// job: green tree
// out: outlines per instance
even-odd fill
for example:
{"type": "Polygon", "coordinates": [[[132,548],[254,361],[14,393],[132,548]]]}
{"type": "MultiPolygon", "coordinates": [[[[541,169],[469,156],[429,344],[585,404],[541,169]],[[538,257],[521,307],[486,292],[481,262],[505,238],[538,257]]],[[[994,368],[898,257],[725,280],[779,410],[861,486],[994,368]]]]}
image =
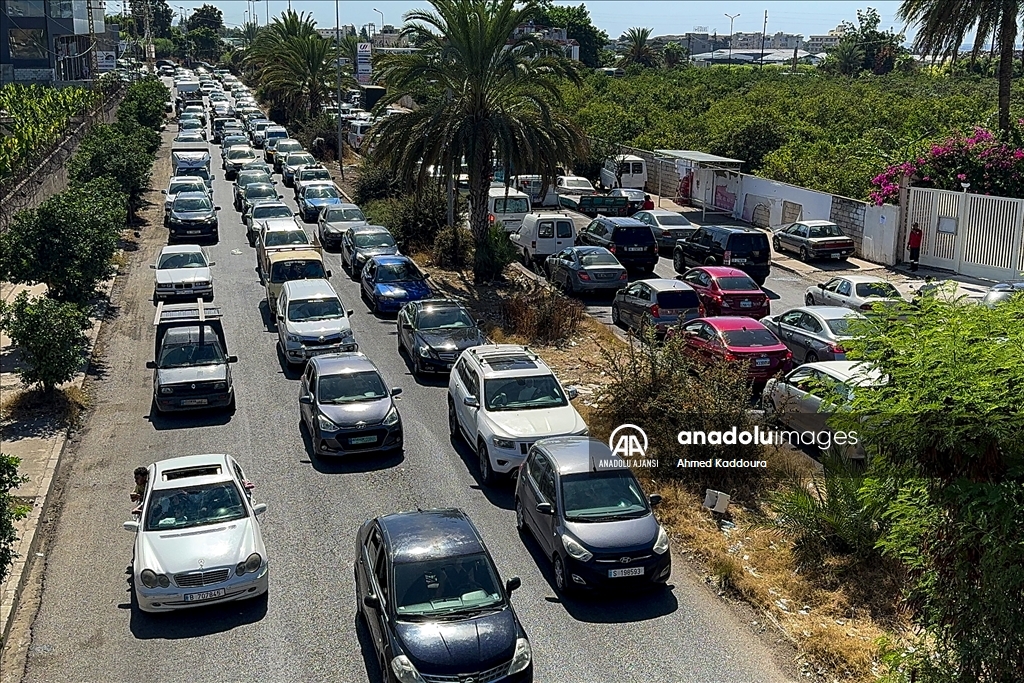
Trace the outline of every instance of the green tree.
{"type": "Polygon", "coordinates": [[[585,146],[585,139],[562,111],[560,92],[561,78],[576,79],[575,72],[558,50],[528,34],[513,37],[514,29],[536,15],[537,5],[534,1],[518,3],[513,0],[433,0],[433,11],[415,11],[406,15],[407,33],[417,39],[421,49],[412,55],[384,55],[379,62],[379,73],[390,89],[383,102],[394,103],[406,95],[418,94],[420,107],[411,113],[385,117],[370,134],[375,153],[407,184],[423,190],[429,183],[429,168],[436,168],[442,178],[454,176],[463,162],[468,166],[471,227],[476,244],[474,274],[479,282],[497,277],[488,234],[487,198],[496,154],[508,172],[539,172],[551,178],[557,166],[575,158],[585,146]]]}
{"type": "Polygon", "coordinates": [[[858,75],[863,68],[865,58],[865,51],[857,42],[850,40],[843,40],[829,53],[825,62],[825,68],[833,70],[839,74],[852,77],[858,75]]]}
{"type": "Polygon", "coordinates": [[[136,0],[131,3],[132,21],[130,31],[137,37],[142,37],[145,31],[146,21],[148,15],[150,31],[153,38],[171,38],[171,27],[174,14],[165,0],[136,0]]]}
{"type": "Polygon", "coordinates": [[[14,283],[43,283],[47,285],[49,296],[58,300],[85,304],[95,292],[95,287],[111,273],[111,260],[116,250],[120,233],[126,224],[127,209],[125,197],[113,181],[103,178],[70,188],[49,198],[37,209],[19,212],[5,233],[0,234],[0,249],[5,255],[5,278],[14,283]]]}
{"type": "Polygon", "coordinates": [[[663,56],[666,68],[673,68],[682,63],[686,55],[686,50],[682,45],[675,41],[671,41],[665,45],[663,52],[663,56]]]}
{"type": "Polygon", "coordinates": [[[608,34],[594,25],[585,4],[577,6],[555,6],[552,0],[542,0],[535,19],[537,23],[546,26],[566,29],[567,38],[576,40],[579,44],[579,59],[582,64],[591,68],[601,67],[599,54],[608,40],[608,34]]]}
{"type": "Polygon", "coordinates": [[[17,555],[14,551],[13,546],[18,539],[14,523],[26,517],[31,510],[30,506],[22,504],[12,497],[11,492],[20,485],[28,481],[27,477],[18,474],[20,459],[0,453],[0,585],[3,584],[17,555]]]}
{"type": "Polygon", "coordinates": [[[1023,0],[903,0],[899,10],[899,17],[918,28],[913,47],[921,52],[948,57],[954,56],[970,34],[974,33],[974,47],[972,56],[977,54],[990,36],[995,38],[999,56],[998,79],[998,127],[1006,135],[1011,130],[1010,101],[1014,54],[1019,22],[1024,9],[1023,0]]]}
{"type": "Polygon", "coordinates": [[[196,58],[202,60],[213,61],[217,60],[224,49],[224,44],[216,31],[208,26],[200,26],[193,30],[191,28],[186,37],[190,50],[190,54],[196,58]]]}
{"type": "Polygon", "coordinates": [[[336,49],[332,42],[316,35],[291,38],[283,43],[277,55],[266,63],[259,76],[261,85],[272,93],[276,100],[288,103],[293,111],[300,112],[307,117],[314,117],[323,110],[323,106],[337,89],[337,71],[334,63],[336,49]]]}
{"type": "Polygon", "coordinates": [[[147,77],[133,83],[128,89],[118,109],[117,117],[120,123],[133,122],[143,127],[158,131],[166,120],[165,105],[170,98],[170,92],[160,79],[153,77],[147,77]]]}
{"type": "MultiPolygon", "coordinates": [[[[73,182],[84,183],[97,178],[108,177],[114,180],[129,199],[129,207],[133,210],[137,207],[142,194],[148,189],[153,161],[154,146],[153,131],[137,126],[112,125],[102,124],[96,126],[85,136],[70,163],[69,174],[73,182]]],[[[158,135],[155,144],[160,144],[158,135]]]]}
{"type": "Polygon", "coordinates": [[[220,9],[209,4],[205,4],[195,10],[188,19],[187,24],[189,33],[202,27],[210,29],[218,36],[223,32],[224,28],[223,15],[220,9]]]}
{"type": "Polygon", "coordinates": [[[626,50],[619,61],[619,67],[624,68],[635,65],[646,67],[653,67],[658,65],[658,55],[649,42],[653,30],[649,28],[632,27],[619,39],[626,42],[626,50]]]}
{"type": "Polygon", "coordinates": [[[56,387],[71,380],[85,365],[88,340],[84,332],[89,326],[88,316],[80,306],[72,303],[59,301],[46,296],[31,298],[23,291],[9,304],[5,304],[0,311],[0,324],[7,333],[13,344],[21,353],[21,362],[15,371],[25,386],[39,385],[46,394],[52,394],[56,387]]]}

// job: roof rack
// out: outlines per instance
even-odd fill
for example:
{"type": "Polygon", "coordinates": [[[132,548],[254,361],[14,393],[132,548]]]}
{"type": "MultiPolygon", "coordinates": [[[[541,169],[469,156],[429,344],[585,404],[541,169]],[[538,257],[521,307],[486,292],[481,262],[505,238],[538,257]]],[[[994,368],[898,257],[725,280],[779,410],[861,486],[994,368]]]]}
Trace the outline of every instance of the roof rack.
{"type": "Polygon", "coordinates": [[[492,346],[484,346],[472,347],[467,350],[475,356],[481,363],[490,366],[498,361],[524,359],[533,362],[540,360],[539,356],[534,353],[526,346],[496,345],[492,346]]]}
{"type": "Polygon", "coordinates": [[[195,321],[203,323],[209,320],[219,320],[222,316],[219,306],[209,303],[198,297],[195,303],[180,303],[167,305],[166,301],[158,302],[153,324],[155,327],[162,323],[195,321]]]}

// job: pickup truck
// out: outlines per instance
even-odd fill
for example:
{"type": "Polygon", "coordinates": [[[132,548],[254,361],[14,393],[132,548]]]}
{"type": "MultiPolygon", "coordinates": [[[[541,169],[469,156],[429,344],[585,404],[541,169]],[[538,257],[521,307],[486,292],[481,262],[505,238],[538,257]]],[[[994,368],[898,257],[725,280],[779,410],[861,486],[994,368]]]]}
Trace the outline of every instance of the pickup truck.
{"type": "Polygon", "coordinates": [[[601,215],[612,217],[626,217],[631,215],[628,197],[612,197],[600,194],[580,195],[567,195],[558,196],[560,207],[572,210],[592,218],[601,215]]]}
{"type": "Polygon", "coordinates": [[[275,249],[268,254],[266,260],[266,271],[268,275],[264,280],[267,300],[272,319],[277,317],[277,304],[284,283],[295,280],[322,279],[329,280],[332,274],[330,270],[325,269],[321,246],[317,245],[292,245],[275,249]]]}
{"type": "Polygon", "coordinates": [[[260,224],[254,238],[254,245],[256,249],[258,266],[257,270],[262,282],[266,279],[270,266],[268,257],[276,251],[301,246],[322,253],[322,247],[315,235],[312,240],[302,226],[297,223],[293,217],[283,217],[266,219],[260,224]]]}
{"type": "Polygon", "coordinates": [[[235,405],[230,365],[237,362],[237,356],[228,355],[220,307],[198,299],[191,303],[167,304],[162,301],[158,303],[153,325],[157,328],[153,361],[147,362],[146,367],[153,370],[153,408],[156,413],[213,408],[224,408],[233,413],[235,405]]]}

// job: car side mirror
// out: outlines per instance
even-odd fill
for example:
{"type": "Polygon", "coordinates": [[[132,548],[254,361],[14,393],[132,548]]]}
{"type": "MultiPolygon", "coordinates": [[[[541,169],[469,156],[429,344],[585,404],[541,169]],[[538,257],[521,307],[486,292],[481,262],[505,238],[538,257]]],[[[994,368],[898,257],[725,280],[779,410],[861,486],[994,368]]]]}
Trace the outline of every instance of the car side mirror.
{"type": "Polygon", "coordinates": [[[214,207],[215,211],[221,211],[222,209],[222,207],[218,206],[216,206],[214,207]]]}
{"type": "Polygon", "coordinates": [[[157,365],[155,361],[147,361],[146,364],[146,368],[149,369],[156,369],[157,365]]]}
{"type": "Polygon", "coordinates": [[[300,212],[294,212],[293,216],[295,217],[299,217],[301,215],[300,212]]]}
{"type": "Polygon", "coordinates": [[[125,521],[122,526],[124,530],[133,533],[137,533],[140,527],[140,523],[136,519],[131,521],[125,521]]]}
{"type": "Polygon", "coordinates": [[[237,363],[238,359],[237,355],[228,355],[226,361],[228,363],[237,363]]]}
{"type": "Polygon", "coordinates": [[[508,579],[505,585],[506,593],[510,594],[521,587],[522,583],[520,577],[514,576],[508,579]]]}
{"type": "Polygon", "coordinates": [[[164,190],[161,190],[161,193],[165,195],[167,194],[167,190],[166,189],[162,189],[164,190]]]}
{"type": "Polygon", "coordinates": [[[331,278],[332,276],[332,271],[330,270],[326,270],[326,274],[327,278],[331,278]]]}
{"type": "Polygon", "coordinates": [[[541,514],[548,515],[554,515],[554,509],[551,503],[546,502],[542,502],[537,504],[536,511],[541,514]]]}
{"type": "Polygon", "coordinates": [[[278,194],[277,197],[278,199],[282,199],[285,197],[281,194],[278,194]]]}
{"type": "Polygon", "coordinates": [[[466,396],[463,400],[464,406],[475,408],[479,407],[479,402],[477,398],[472,396],[466,396]]]}
{"type": "Polygon", "coordinates": [[[352,316],[354,313],[354,309],[347,309],[346,311],[346,315],[348,316],[352,316]]]}
{"type": "Polygon", "coordinates": [[[391,396],[397,396],[401,394],[402,394],[403,390],[402,388],[398,387],[393,387],[391,390],[391,396]]]}
{"type": "Polygon", "coordinates": [[[212,267],[216,265],[216,263],[215,261],[211,261],[210,263],[209,261],[208,267],[212,267]]]}
{"type": "Polygon", "coordinates": [[[423,273],[423,277],[428,280],[431,276],[431,274],[429,273],[423,273]]]}
{"type": "Polygon", "coordinates": [[[308,394],[303,394],[305,395],[300,395],[299,399],[299,403],[305,405],[312,405],[313,401],[312,396],[308,394]]]}
{"type": "Polygon", "coordinates": [[[408,330],[412,330],[413,328],[412,324],[408,322],[404,322],[406,323],[402,323],[402,328],[408,330]]]}
{"type": "Polygon", "coordinates": [[[364,597],[363,602],[364,606],[374,609],[379,610],[381,606],[380,598],[376,595],[371,594],[364,597]]]}
{"type": "Polygon", "coordinates": [[[825,287],[824,283],[820,283],[817,285],[819,289],[824,290],[825,288],[825,287]]]}
{"type": "Polygon", "coordinates": [[[156,264],[149,264],[149,266],[150,268],[155,270],[156,268],[156,264]]]}
{"type": "Polygon", "coordinates": [[[279,312],[276,316],[276,319],[283,322],[284,320],[284,315],[280,313],[279,312]]]}
{"type": "Polygon", "coordinates": [[[656,506],[662,502],[662,496],[659,494],[651,494],[649,497],[649,501],[652,506],[656,506]]]}
{"type": "Polygon", "coordinates": [[[254,516],[259,516],[263,514],[267,511],[268,507],[266,503],[259,503],[252,507],[254,516]]]}
{"type": "Polygon", "coordinates": [[[571,386],[567,388],[567,395],[570,400],[576,399],[579,393],[576,387],[571,386]]]}

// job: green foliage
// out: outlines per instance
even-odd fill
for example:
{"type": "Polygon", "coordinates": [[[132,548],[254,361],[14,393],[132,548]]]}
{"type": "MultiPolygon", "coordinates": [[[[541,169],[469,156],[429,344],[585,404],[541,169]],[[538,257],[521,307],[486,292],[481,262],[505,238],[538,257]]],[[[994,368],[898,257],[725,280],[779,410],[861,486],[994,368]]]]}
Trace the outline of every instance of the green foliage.
{"type": "Polygon", "coordinates": [[[454,270],[462,270],[472,263],[473,253],[473,235],[468,229],[458,226],[447,226],[438,231],[432,247],[432,260],[435,265],[442,268],[454,270]]]}
{"type": "Polygon", "coordinates": [[[513,262],[518,260],[520,255],[511,241],[508,234],[502,225],[492,225],[486,232],[484,238],[475,240],[474,264],[474,273],[476,278],[484,282],[496,280],[500,280],[506,267],[513,262]]]}
{"type": "Polygon", "coordinates": [[[375,163],[368,158],[364,158],[358,170],[358,174],[354,183],[354,201],[358,204],[362,205],[372,201],[399,197],[402,193],[399,185],[392,171],[384,165],[375,163]]]}
{"type": "Polygon", "coordinates": [[[208,61],[216,61],[223,50],[224,45],[216,30],[204,25],[188,31],[187,36],[183,36],[183,41],[186,46],[186,54],[193,58],[208,61]]]}
{"type": "Polygon", "coordinates": [[[0,325],[6,332],[21,354],[21,362],[15,371],[25,386],[40,385],[46,393],[52,393],[57,386],[71,380],[84,366],[88,340],[84,333],[89,325],[88,317],[81,307],[73,303],[63,302],[44,296],[31,299],[24,290],[9,304],[4,304],[0,310],[0,325]]]}
{"type": "Polygon", "coordinates": [[[208,4],[204,4],[194,10],[187,20],[188,29],[190,33],[201,28],[206,28],[212,30],[215,35],[219,35],[224,29],[223,15],[220,9],[215,6],[208,4]]]}
{"type": "Polygon", "coordinates": [[[127,212],[126,197],[111,179],[99,178],[70,188],[47,199],[38,209],[19,212],[5,233],[0,234],[0,251],[5,254],[3,277],[13,283],[46,283],[50,297],[58,300],[85,304],[95,292],[95,287],[111,273],[111,260],[116,250],[120,233],[126,223],[127,212]]]}
{"type": "Polygon", "coordinates": [[[628,69],[632,67],[643,67],[650,68],[658,65],[660,58],[649,41],[653,30],[649,28],[632,27],[619,39],[626,42],[625,52],[619,61],[619,67],[628,69]]]}
{"type": "Polygon", "coordinates": [[[857,26],[850,22],[842,22],[845,32],[842,38],[822,65],[826,70],[831,69],[845,76],[855,76],[862,71],[868,71],[877,75],[887,74],[894,69],[899,58],[910,53],[902,46],[905,35],[891,31],[878,31],[881,19],[878,11],[870,7],[864,10],[857,10],[857,26]]]}
{"type": "Polygon", "coordinates": [[[159,137],[154,131],[137,126],[113,125],[100,124],[94,127],[83,139],[78,150],[71,160],[69,170],[72,181],[82,184],[97,178],[109,177],[117,183],[121,191],[129,196],[129,207],[136,208],[142,193],[148,189],[155,150],[159,143],[159,137]]]}
{"type": "MultiPolygon", "coordinates": [[[[407,194],[401,196],[373,201],[364,205],[367,217],[371,223],[385,226],[391,231],[397,241],[405,251],[432,250],[437,235],[447,224],[447,197],[445,192],[435,186],[430,186],[421,191],[419,195],[407,194]]],[[[461,224],[464,220],[464,207],[456,203],[456,225],[461,224]]]]}
{"type": "Polygon", "coordinates": [[[556,6],[549,0],[542,0],[536,16],[536,22],[541,25],[550,27],[565,28],[567,37],[576,40],[579,44],[579,58],[581,63],[588,68],[595,68],[602,65],[600,61],[600,52],[608,41],[608,34],[594,25],[585,4],[577,6],[556,6]]]}
{"type": "Polygon", "coordinates": [[[160,79],[153,77],[147,77],[131,84],[128,88],[124,98],[118,108],[117,117],[118,122],[130,127],[134,124],[153,130],[159,130],[166,120],[165,107],[166,102],[171,98],[170,92],[160,79]]]}
{"type": "Polygon", "coordinates": [[[293,124],[290,129],[292,136],[300,141],[305,149],[309,150],[315,157],[321,160],[335,160],[337,156],[338,132],[338,125],[336,117],[330,114],[325,113],[311,119],[304,119],[293,124]],[[318,139],[323,141],[318,144],[313,143],[318,139]]]}
{"type": "Polygon", "coordinates": [[[96,93],[76,87],[58,89],[39,85],[28,86],[16,83],[0,86],[0,109],[12,118],[11,122],[3,124],[6,130],[0,138],[0,181],[13,175],[31,159],[43,153],[57,143],[68,132],[73,117],[84,114],[97,100],[96,93]]]}
{"type": "Polygon", "coordinates": [[[0,453],[0,585],[3,584],[8,575],[10,568],[17,556],[13,548],[14,543],[19,540],[13,523],[25,518],[31,510],[30,506],[19,503],[12,497],[11,493],[15,488],[28,481],[27,477],[18,474],[18,468],[21,460],[15,457],[0,453]]]}

